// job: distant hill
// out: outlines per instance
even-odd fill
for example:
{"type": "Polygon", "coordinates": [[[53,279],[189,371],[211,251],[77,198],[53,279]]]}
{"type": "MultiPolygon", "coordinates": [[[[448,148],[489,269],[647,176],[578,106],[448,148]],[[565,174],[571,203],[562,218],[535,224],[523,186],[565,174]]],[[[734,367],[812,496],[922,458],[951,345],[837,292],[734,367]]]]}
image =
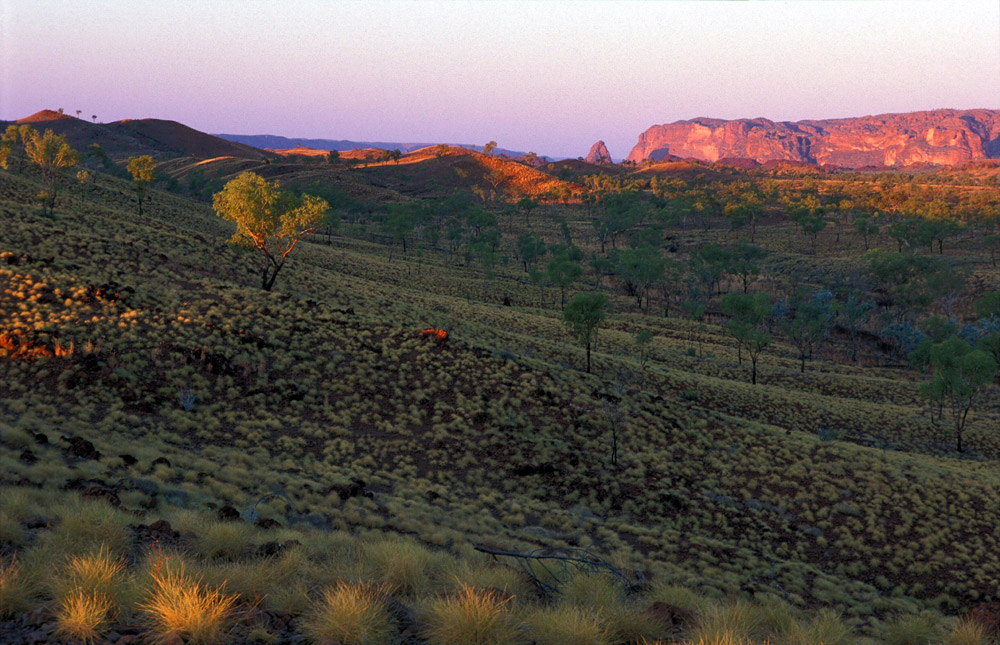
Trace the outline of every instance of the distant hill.
{"type": "Polygon", "coordinates": [[[713,162],[726,158],[741,158],[763,163],[774,160],[811,163],[846,168],[908,166],[919,164],[954,165],[982,159],[1000,158],[1000,110],[960,110],[942,109],[938,110],[839,119],[775,122],[764,118],[729,120],[700,118],[653,126],[642,133],[628,157],[630,161],[661,160],[670,155],[713,162]]]}
{"type": "Polygon", "coordinates": [[[113,159],[123,159],[127,157],[148,154],[158,159],[182,156],[209,158],[224,156],[253,157],[274,157],[273,153],[204,133],[175,121],[156,119],[130,119],[103,124],[94,123],[50,110],[44,110],[12,122],[0,121],[0,129],[12,123],[30,125],[38,130],[51,129],[57,134],[64,135],[71,146],[82,151],[91,144],[98,143],[113,159]]]}
{"type": "MultiPolygon", "coordinates": [[[[301,138],[292,138],[276,135],[254,135],[224,134],[213,135],[226,140],[264,149],[279,150],[285,150],[297,148],[309,148],[321,150],[331,150],[344,151],[358,149],[371,149],[392,150],[397,149],[405,153],[437,145],[442,142],[420,142],[416,143],[340,140],[301,138]]],[[[527,152],[496,148],[493,154],[504,155],[514,158],[523,156],[527,152]]],[[[449,146],[460,147],[479,152],[483,150],[483,145],[448,143],[449,146]]]]}

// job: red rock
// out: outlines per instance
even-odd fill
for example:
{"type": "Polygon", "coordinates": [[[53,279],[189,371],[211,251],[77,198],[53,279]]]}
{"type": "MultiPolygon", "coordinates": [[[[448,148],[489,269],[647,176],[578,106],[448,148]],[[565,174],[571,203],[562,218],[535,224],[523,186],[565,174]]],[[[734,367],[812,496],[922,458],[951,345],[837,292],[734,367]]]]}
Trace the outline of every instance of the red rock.
{"type": "Polygon", "coordinates": [[[764,118],[728,120],[701,118],[654,126],[642,133],[627,159],[638,163],[646,159],[658,159],[671,155],[714,162],[726,158],[752,159],[760,163],[777,160],[853,168],[867,166],[954,165],[985,158],[1000,158],[1000,110],[942,110],[839,119],[774,122],[764,118]]]}
{"type": "Polygon", "coordinates": [[[611,156],[603,140],[598,140],[591,148],[585,159],[588,163],[597,164],[606,164],[613,163],[611,156]]]}

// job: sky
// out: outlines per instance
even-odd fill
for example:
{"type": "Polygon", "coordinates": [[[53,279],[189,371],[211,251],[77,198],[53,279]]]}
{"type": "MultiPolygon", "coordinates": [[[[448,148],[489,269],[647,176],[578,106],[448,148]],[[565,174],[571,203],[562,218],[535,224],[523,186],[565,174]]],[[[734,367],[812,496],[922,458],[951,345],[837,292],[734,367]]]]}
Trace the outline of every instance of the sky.
{"type": "Polygon", "coordinates": [[[497,140],[500,147],[552,156],[584,156],[595,141],[603,138],[614,158],[623,158],[648,126],[703,116],[720,118],[819,119],[943,108],[1000,108],[1000,3],[996,0],[881,0],[709,1],[589,1],[271,0],[0,0],[0,120],[13,120],[47,108],[109,121],[130,118],[169,118],[206,132],[373,141],[475,143],[497,140]]]}

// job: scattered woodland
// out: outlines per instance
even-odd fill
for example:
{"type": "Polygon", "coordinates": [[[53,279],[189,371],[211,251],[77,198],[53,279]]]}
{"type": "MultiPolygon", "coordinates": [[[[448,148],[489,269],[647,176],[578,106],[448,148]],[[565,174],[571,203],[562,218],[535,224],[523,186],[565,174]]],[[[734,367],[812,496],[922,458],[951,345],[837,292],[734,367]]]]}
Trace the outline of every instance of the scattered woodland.
{"type": "Polygon", "coordinates": [[[205,156],[210,137],[105,150],[103,124],[61,120],[7,126],[0,148],[0,636],[5,643],[650,644],[995,643],[1000,635],[1000,175],[998,161],[957,167],[842,171],[778,164],[754,168],[684,161],[592,165],[580,160],[515,159],[441,145],[409,153],[278,154],[265,151],[205,156]]]}

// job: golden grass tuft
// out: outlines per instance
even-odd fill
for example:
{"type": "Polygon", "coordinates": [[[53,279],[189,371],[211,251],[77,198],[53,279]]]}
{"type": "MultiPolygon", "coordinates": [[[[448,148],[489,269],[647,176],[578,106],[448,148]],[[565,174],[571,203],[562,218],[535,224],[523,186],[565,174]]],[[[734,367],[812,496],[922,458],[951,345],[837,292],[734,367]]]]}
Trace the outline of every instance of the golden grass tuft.
{"type": "Polygon", "coordinates": [[[335,642],[344,645],[387,645],[393,642],[396,630],[394,622],[385,602],[389,589],[383,585],[371,585],[341,581],[335,586],[324,591],[322,598],[318,600],[305,620],[303,628],[306,634],[317,642],[335,642]]]}
{"type": "Polygon", "coordinates": [[[948,634],[945,643],[947,645],[987,645],[987,633],[985,628],[980,622],[972,620],[961,620],[956,622],[948,634]]]}
{"type": "Polygon", "coordinates": [[[499,593],[462,585],[454,595],[433,599],[426,607],[425,636],[429,645],[503,645],[521,642],[520,631],[511,618],[508,609],[509,597],[502,597],[499,593]]]}
{"type": "Polygon", "coordinates": [[[611,643],[610,635],[593,614],[572,606],[556,606],[540,609],[529,615],[525,621],[531,638],[539,645],[607,645],[611,643]]]}
{"type": "Polygon", "coordinates": [[[696,642],[715,643],[740,643],[744,641],[749,641],[756,636],[763,626],[762,618],[756,607],[742,600],[737,600],[727,604],[715,606],[702,615],[692,637],[696,642]]]}
{"type": "Polygon", "coordinates": [[[125,592],[128,578],[124,559],[113,556],[107,548],[102,546],[95,553],[73,555],[52,579],[51,590],[54,597],[60,601],[71,596],[82,594],[99,596],[108,599],[116,608],[125,592]]]}
{"type": "Polygon", "coordinates": [[[114,602],[109,598],[99,593],[89,593],[82,590],[75,590],[64,597],[60,602],[56,614],[56,633],[65,638],[90,643],[96,641],[102,634],[108,630],[117,611],[114,602]]]}
{"type": "Polygon", "coordinates": [[[162,640],[173,634],[181,635],[186,642],[198,645],[217,643],[222,639],[227,627],[231,610],[238,596],[224,594],[219,588],[211,589],[186,573],[182,563],[173,563],[164,558],[159,558],[153,562],[153,568],[150,572],[152,583],[148,599],[139,606],[145,615],[155,639],[162,640]]]}

